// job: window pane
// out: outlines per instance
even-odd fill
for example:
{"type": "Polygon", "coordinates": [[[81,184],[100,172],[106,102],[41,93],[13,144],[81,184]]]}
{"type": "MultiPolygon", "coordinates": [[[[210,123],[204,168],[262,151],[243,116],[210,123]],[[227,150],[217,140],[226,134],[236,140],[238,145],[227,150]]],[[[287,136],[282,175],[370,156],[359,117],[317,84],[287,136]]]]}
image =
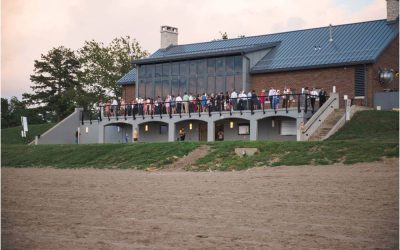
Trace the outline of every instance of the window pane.
{"type": "Polygon", "coordinates": [[[231,91],[235,88],[234,77],[234,76],[227,76],[226,79],[226,91],[231,92],[233,92],[231,91]]]}
{"type": "Polygon", "coordinates": [[[170,64],[168,63],[164,63],[162,67],[163,67],[163,76],[170,76],[170,64]]]}
{"type": "Polygon", "coordinates": [[[189,91],[187,92],[194,94],[192,93],[197,93],[196,84],[197,86],[197,78],[195,77],[190,77],[189,82],[189,91]]]}
{"type": "Polygon", "coordinates": [[[225,92],[225,77],[217,76],[216,79],[216,88],[215,93],[218,93],[222,91],[223,92],[225,92]]]}
{"type": "Polygon", "coordinates": [[[145,95],[146,94],[145,98],[149,98],[154,97],[154,86],[150,79],[147,79],[146,84],[146,91],[145,95]]]}
{"type": "Polygon", "coordinates": [[[171,75],[177,76],[178,74],[179,76],[179,63],[172,63],[172,70],[171,75]]]}
{"type": "Polygon", "coordinates": [[[235,63],[234,61],[235,67],[235,74],[240,74],[242,71],[242,57],[240,56],[235,56],[234,59],[235,63]]]}
{"type": "Polygon", "coordinates": [[[196,75],[197,73],[197,62],[195,61],[191,61],[189,62],[190,68],[190,75],[196,75]]]}
{"type": "Polygon", "coordinates": [[[224,67],[224,58],[217,58],[216,61],[216,74],[219,75],[224,75],[225,72],[224,67]]]}
{"type": "Polygon", "coordinates": [[[145,66],[146,67],[145,65],[141,65],[140,67],[139,65],[139,77],[143,78],[144,76],[145,78],[146,70],[145,66]]]}
{"type": "Polygon", "coordinates": [[[163,85],[162,91],[162,95],[163,101],[166,97],[166,96],[170,94],[171,93],[171,89],[170,84],[168,79],[163,79],[162,83],[163,85]]]}
{"type": "Polygon", "coordinates": [[[208,77],[207,91],[208,95],[210,93],[214,93],[215,91],[215,77],[208,77]]]}
{"type": "Polygon", "coordinates": [[[185,93],[183,92],[187,92],[187,79],[186,77],[182,77],[182,75],[179,79],[179,92],[176,94],[180,94],[181,96],[185,93]]]}
{"type": "Polygon", "coordinates": [[[227,57],[226,60],[226,74],[229,75],[233,75],[234,73],[234,57],[227,57]]]}
{"type": "Polygon", "coordinates": [[[208,59],[207,62],[207,71],[209,75],[215,75],[215,59],[208,59]]]}
{"type": "Polygon", "coordinates": [[[198,77],[197,80],[197,93],[191,93],[194,94],[201,94],[205,92],[207,92],[207,85],[204,77],[198,77]]]}
{"type": "Polygon", "coordinates": [[[161,79],[156,79],[155,82],[155,92],[153,97],[156,98],[157,98],[157,97],[162,95],[162,83],[161,79]]]}
{"type": "Polygon", "coordinates": [[[197,63],[197,74],[200,75],[206,74],[205,73],[205,65],[206,61],[204,60],[198,60],[197,63]]]}
{"type": "Polygon", "coordinates": [[[187,62],[184,62],[180,63],[180,75],[183,76],[187,76],[188,74],[188,64],[187,62]]]}
{"type": "Polygon", "coordinates": [[[157,64],[156,67],[155,73],[155,77],[161,77],[162,73],[162,64],[157,64]]]}
{"type": "Polygon", "coordinates": [[[153,65],[147,65],[146,68],[146,77],[149,78],[154,77],[155,66],[153,65]]]}
{"type": "Polygon", "coordinates": [[[169,94],[174,95],[176,96],[178,94],[179,90],[179,79],[176,77],[172,77],[171,84],[171,93],[169,94]]]}
{"type": "Polygon", "coordinates": [[[239,75],[235,76],[235,88],[236,92],[241,91],[243,87],[242,80],[242,75],[239,75]]]}
{"type": "Polygon", "coordinates": [[[139,90],[138,95],[138,97],[140,97],[144,98],[145,96],[145,84],[144,80],[141,80],[139,84],[139,87],[138,92],[139,90]]]}

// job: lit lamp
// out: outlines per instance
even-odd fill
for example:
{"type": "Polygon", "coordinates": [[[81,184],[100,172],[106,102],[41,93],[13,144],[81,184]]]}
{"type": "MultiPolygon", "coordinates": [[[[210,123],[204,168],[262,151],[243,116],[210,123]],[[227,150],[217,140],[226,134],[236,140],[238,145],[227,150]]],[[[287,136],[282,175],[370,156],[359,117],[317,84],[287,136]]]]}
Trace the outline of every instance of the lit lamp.
{"type": "Polygon", "coordinates": [[[148,125],[145,125],[145,130],[147,133],[148,129],[148,125]]]}
{"type": "Polygon", "coordinates": [[[192,123],[189,123],[189,129],[192,130],[192,123]]]}
{"type": "Polygon", "coordinates": [[[232,121],[230,121],[230,128],[233,128],[234,126],[234,122],[232,121]]]}
{"type": "Polygon", "coordinates": [[[86,130],[86,134],[87,133],[89,132],[89,128],[87,126],[85,130],[86,130]]]}

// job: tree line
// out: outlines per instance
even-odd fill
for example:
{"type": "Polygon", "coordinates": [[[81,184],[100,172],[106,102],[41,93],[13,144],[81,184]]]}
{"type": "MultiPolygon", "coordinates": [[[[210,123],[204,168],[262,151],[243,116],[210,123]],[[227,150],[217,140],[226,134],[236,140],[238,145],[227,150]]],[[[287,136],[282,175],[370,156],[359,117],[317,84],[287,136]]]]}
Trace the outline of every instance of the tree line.
{"type": "Polygon", "coordinates": [[[73,112],[75,107],[89,107],[101,99],[109,98],[113,96],[120,96],[122,91],[120,86],[115,83],[132,68],[131,61],[148,56],[148,52],[142,48],[137,40],[127,36],[113,39],[108,45],[93,40],[85,42],[82,48],[74,50],[61,46],[53,48],[45,54],[42,54],[39,60],[35,60],[33,74],[30,76],[32,93],[23,93],[21,102],[15,96],[8,100],[1,97],[1,124],[2,128],[16,126],[20,125],[20,115],[28,116],[29,123],[58,122],[73,112]]]}

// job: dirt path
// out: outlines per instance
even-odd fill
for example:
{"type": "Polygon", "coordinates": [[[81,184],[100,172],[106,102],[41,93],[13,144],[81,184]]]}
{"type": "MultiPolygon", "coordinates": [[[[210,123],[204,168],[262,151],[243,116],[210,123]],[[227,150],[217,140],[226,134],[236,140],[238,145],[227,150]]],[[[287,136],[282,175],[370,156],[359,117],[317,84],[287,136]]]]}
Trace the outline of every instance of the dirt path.
{"type": "Polygon", "coordinates": [[[201,145],[201,146],[197,148],[188,154],[187,156],[180,158],[175,162],[164,167],[161,171],[168,172],[170,172],[183,171],[186,166],[189,166],[194,163],[200,158],[206,156],[210,149],[210,145],[201,145]]]}
{"type": "Polygon", "coordinates": [[[383,162],[358,164],[349,166],[339,165],[260,168],[237,172],[150,172],[125,170],[76,169],[62,170],[47,168],[38,169],[32,168],[2,168],[2,249],[208,249],[399,249],[398,204],[399,191],[398,182],[398,159],[390,159],[383,162]]]}

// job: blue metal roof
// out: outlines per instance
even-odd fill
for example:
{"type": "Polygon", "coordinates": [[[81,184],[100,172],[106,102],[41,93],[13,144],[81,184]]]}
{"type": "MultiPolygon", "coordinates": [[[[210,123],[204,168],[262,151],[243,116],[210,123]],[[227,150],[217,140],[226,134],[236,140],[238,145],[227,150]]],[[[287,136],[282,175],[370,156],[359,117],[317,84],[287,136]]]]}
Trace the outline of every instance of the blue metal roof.
{"type": "Polygon", "coordinates": [[[117,84],[122,85],[124,85],[136,83],[137,79],[137,75],[136,68],[134,68],[131,70],[120,79],[117,82],[117,84]]]}
{"type": "Polygon", "coordinates": [[[334,26],[332,28],[332,35],[333,41],[329,43],[329,27],[324,27],[265,35],[207,42],[173,46],[158,50],[148,58],[132,61],[137,64],[154,63],[169,60],[176,60],[194,58],[201,56],[219,55],[219,53],[226,51],[234,51],[247,50],[256,47],[271,44],[272,50],[251,69],[252,73],[293,70],[297,69],[325,67],[339,65],[344,65],[374,62],[387,46],[399,33],[398,27],[398,22],[388,23],[386,19],[372,21],[334,26]]]}

